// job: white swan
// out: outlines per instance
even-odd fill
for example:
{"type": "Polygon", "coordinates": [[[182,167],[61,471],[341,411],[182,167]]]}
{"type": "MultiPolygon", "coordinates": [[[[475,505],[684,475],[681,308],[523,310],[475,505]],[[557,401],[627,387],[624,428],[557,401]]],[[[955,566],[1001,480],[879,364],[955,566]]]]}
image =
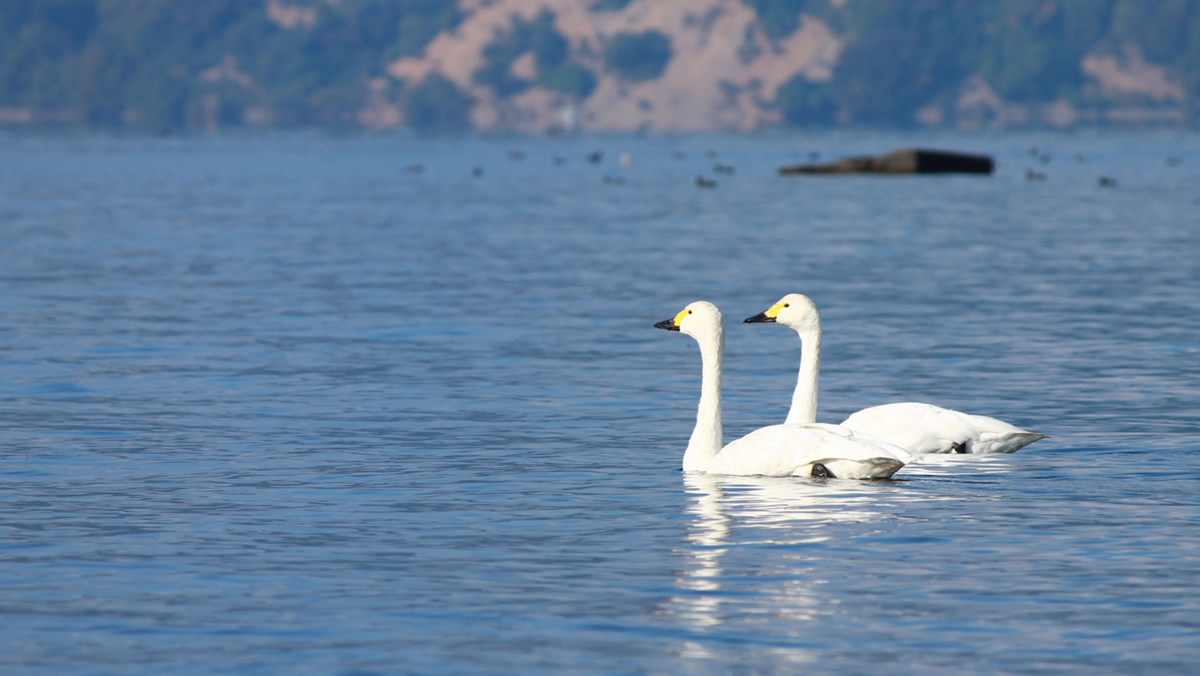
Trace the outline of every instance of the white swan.
{"type": "MultiPolygon", "coordinates": [[[[842,426],[878,437],[918,454],[937,453],[1010,453],[1047,436],[1026,431],[994,418],[967,414],[925,403],[904,402],[866,408],[852,415],[843,422],[842,426]]],[[[798,380],[785,424],[803,424],[815,422],[816,416],[821,336],[820,317],[815,305],[806,295],[789,294],[764,312],[746,319],[746,323],[779,323],[798,331],[802,345],[802,356],[798,380]]]]}
{"type": "Polygon", "coordinates": [[[912,455],[899,446],[835,425],[814,424],[802,425],[778,425],[761,428],[721,448],[723,440],[720,397],[724,336],[720,312],[712,303],[701,301],[690,304],[673,318],[654,324],[656,328],[682,332],[694,338],[700,346],[703,367],[702,388],[696,424],[683,459],[683,471],[748,476],[812,476],[854,479],[887,478],[913,459],[912,455]]]}

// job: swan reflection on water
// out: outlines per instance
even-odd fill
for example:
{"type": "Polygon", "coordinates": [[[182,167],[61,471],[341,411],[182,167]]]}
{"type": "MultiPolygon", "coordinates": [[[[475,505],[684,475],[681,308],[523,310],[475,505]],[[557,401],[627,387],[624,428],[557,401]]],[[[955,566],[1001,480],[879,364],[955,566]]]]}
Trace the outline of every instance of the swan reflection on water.
{"type": "MultiPolygon", "coordinates": [[[[826,540],[824,526],[833,522],[867,522],[886,518],[886,514],[874,508],[880,501],[893,498],[895,490],[887,484],[864,484],[855,480],[809,481],[787,478],[723,476],[703,474],[684,474],[683,480],[688,499],[687,513],[693,515],[680,551],[684,563],[675,583],[680,593],[670,598],[663,612],[697,633],[720,626],[728,617],[739,616],[806,621],[814,619],[819,601],[819,581],[811,578],[812,569],[799,545],[826,540]],[[781,547],[770,559],[787,561],[787,579],[778,581],[774,589],[757,588],[752,594],[746,594],[747,571],[726,572],[721,561],[734,549],[773,547],[781,547]]],[[[808,662],[816,657],[809,649],[776,646],[760,648],[771,653],[774,659],[792,662],[808,662]]],[[[690,658],[713,658],[712,650],[696,640],[683,641],[680,656],[690,658]]],[[[779,580],[774,573],[763,580],[779,580]]]]}
{"type": "MultiPolygon", "coordinates": [[[[907,490],[903,476],[936,478],[967,474],[992,474],[1012,471],[1013,456],[975,455],[924,456],[919,463],[906,467],[897,481],[875,482],[683,474],[683,486],[689,500],[685,512],[692,516],[679,551],[683,563],[674,583],[678,591],[666,603],[661,613],[700,633],[734,619],[740,624],[747,617],[805,622],[815,620],[824,602],[823,581],[814,577],[814,558],[826,555],[805,547],[831,540],[829,526],[887,522],[906,518],[914,503],[965,499],[926,491],[907,490]],[[747,553],[758,554],[748,560],[747,553]]],[[[708,657],[708,648],[695,641],[684,641],[683,656],[708,657]]],[[[808,651],[788,648],[786,658],[806,662],[808,651]]]]}
{"type": "MultiPolygon", "coordinates": [[[[721,623],[719,609],[725,598],[722,592],[723,569],[720,561],[734,547],[790,546],[824,541],[827,537],[822,526],[834,522],[864,522],[884,519],[887,515],[873,508],[882,500],[896,497],[892,486],[839,480],[809,481],[787,478],[725,476],[702,474],[684,474],[683,479],[689,502],[686,512],[694,516],[689,525],[682,554],[684,564],[675,586],[690,593],[670,599],[671,613],[679,616],[692,626],[713,626],[721,623]]],[[[789,556],[802,564],[793,570],[799,578],[804,572],[802,555],[791,551],[789,556]]]]}
{"type": "Polygon", "coordinates": [[[921,476],[948,476],[962,473],[987,474],[1008,473],[1012,471],[1016,460],[1012,454],[969,454],[965,455],[949,454],[929,454],[920,456],[919,462],[906,466],[898,479],[911,478],[921,476]]]}

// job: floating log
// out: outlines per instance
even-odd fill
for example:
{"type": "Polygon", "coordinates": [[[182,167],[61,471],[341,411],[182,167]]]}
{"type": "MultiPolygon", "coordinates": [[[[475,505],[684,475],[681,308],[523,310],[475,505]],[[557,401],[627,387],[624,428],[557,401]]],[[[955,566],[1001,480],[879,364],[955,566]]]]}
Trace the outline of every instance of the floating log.
{"type": "Polygon", "coordinates": [[[779,174],[834,174],[857,173],[901,174],[929,174],[952,173],[991,174],[994,169],[994,161],[990,156],[921,149],[905,149],[879,156],[849,157],[832,163],[786,166],[779,169],[779,174]]]}

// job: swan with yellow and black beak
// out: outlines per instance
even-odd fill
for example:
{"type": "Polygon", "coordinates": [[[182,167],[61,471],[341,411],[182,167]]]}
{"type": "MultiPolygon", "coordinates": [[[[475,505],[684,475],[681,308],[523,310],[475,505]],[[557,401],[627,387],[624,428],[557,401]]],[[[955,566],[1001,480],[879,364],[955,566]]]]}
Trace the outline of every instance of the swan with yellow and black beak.
{"type": "MultiPolygon", "coordinates": [[[[1027,431],[995,418],[968,414],[926,403],[902,402],[871,407],[859,411],[843,421],[842,426],[883,439],[916,454],[949,453],[1012,453],[1027,445],[1048,436],[1027,431]]],[[[814,303],[806,295],[789,294],[760,314],[745,319],[745,323],[778,323],[793,329],[800,335],[802,352],[798,380],[785,424],[806,424],[815,422],[816,416],[821,340],[820,316],[814,303]]]]}

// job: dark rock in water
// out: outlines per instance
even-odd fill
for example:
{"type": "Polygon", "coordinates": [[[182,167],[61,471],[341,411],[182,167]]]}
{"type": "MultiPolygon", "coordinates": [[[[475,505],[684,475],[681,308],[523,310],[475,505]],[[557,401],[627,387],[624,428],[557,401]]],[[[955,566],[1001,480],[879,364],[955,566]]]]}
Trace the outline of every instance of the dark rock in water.
{"type": "Polygon", "coordinates": [[[906,174],[967,173],[978,174],[991,174],[994,169],[994,162],[990,156],[921,149],[905,149],[879,156],[853,157],[843,159],[833,163],[787,166],[779,169],[779,174],[831,174],[854,173],[906,174]]]}

